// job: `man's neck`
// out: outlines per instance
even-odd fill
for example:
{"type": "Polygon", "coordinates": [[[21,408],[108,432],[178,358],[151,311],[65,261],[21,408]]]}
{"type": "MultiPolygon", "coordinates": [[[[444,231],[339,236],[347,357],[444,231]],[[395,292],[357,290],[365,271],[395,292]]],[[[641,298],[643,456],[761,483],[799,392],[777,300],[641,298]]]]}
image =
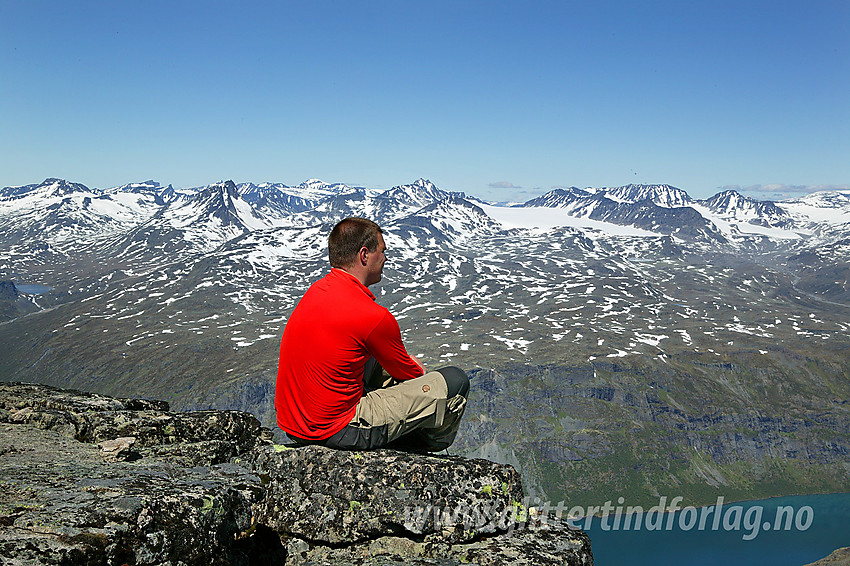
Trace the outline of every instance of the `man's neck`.
{"type": "Polygon", "coordinates": [[[366,283],[366,274],[364,270],[358,270],[356,265],[353,267],[337,267],[335,268],[347,273],[359,281],[363,286],[368,288],[368,285],[366,283]]]}

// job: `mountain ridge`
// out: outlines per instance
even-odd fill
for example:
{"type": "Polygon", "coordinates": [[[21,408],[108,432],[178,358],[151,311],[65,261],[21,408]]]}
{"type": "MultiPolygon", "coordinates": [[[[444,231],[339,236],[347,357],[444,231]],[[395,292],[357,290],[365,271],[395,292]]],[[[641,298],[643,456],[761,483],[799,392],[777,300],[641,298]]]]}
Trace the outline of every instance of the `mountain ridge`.
{"type": "Polygon", "coordinates": [[[157,396],[182,409],[233,408],[249,411],[272,427],[277,344],[288,317],[304,290],[327,272],[326,237],[334,223],[349,214],[370,217],[383,227],[389,258],[375,296],[397,317],[408,349],[431,366],[458,365],[473,375],[473,394],[457,447],[461,453],[495,456],[520,468],[530,493],[595,503],[613,488],[640,499],[676,484],[695,502],[711,502],[716,496],[783,495],[790,489],[786,475],[805,491],[847,490],[850,478],[840,462],[850,450],[847,379],[850,347],[850,200],[840,191],[777,204],[789,217],[726,192],[713,204],[695,200],[687,206],[660,206],[685,201],[676,188],[663,185],[632,186],[608,197],[603,191],[563,190],[552,195],[576,200],[508,206],[494,206],[423,180],[381,191],[311,180],[295,191],[282,185],[246,185],[226,181],[189,191],[145,181],[102,193],[67,184],[54,196],[55,179],[36,192],[4,190],[0,205],[0,281],[11,282],[0,309],[0,381],[30,380],[121,396],[157,396]],[[289,210],[297,196],[306,209],[289,210]]]}
{"type": "MultiPolygon", "coordinates": [[[[826,222],[832,230],[850,221],[850,198],[839,191],[815,193],[811,196],[781,202],[757,201],[734,191],[722,191],[707,199],[693,199],[684,190],[668,185],[625,185],[620,187],[556,189],[513,207],[561,209],[571,218],[595,220],[611,224],[639,228],[663,234],[678,232],[681,237],[720,241],[760,235],[771,238],[808,236],[826,222]],[[683,210],[688,208],[695,210],[698,216],[683,210]]],[[[99,197],[104,203],[116,201],[121,195],[130,193],[153,198],[152,206],[169,209],[194,201],[222,186],[229,187],[218,204],[208,203],[209,213],[225,225],[240,226],[248,230],[296,224],[305,225],[346,214],[374,216],[380,221],[389,221],[452,196],[473,204],[477,199],[458,192],[444,191],[423,178],[409,184],[378,191],[312,179],[293,187],[278,183],[236,183],[227,181],[186,190],[178,190],[151,180],[102,190],[49,177],[43,183],[0,189],[0,203],[8,203],[6,208],[17,202],[39,196],[47,199],[61,197],[64,201],[52,205],[55,211],[84,194],[81,209],[99,197]],[[244,201],[241,214],[233,206],[244,201]]]]}

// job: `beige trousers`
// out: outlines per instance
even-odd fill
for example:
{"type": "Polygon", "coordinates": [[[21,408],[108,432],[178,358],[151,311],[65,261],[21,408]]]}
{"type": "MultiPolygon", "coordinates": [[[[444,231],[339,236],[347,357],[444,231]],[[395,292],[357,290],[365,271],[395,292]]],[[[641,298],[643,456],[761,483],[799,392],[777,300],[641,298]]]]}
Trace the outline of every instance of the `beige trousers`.
{"type": "Polygon", "coordinates": [[[327,440],[325,444],[330,447],[348,449],[367,449],[385,446],[424,451],[440,451],[451,445],[456,436],[466,404],[466,399],[461,393],[449,399],[447,381],[439,371],[433,371],[414,379],[398,382],[389,377],[386,373],[365,377],[367,393],[360,399],[353,418],[344,429],[327,440]]]}

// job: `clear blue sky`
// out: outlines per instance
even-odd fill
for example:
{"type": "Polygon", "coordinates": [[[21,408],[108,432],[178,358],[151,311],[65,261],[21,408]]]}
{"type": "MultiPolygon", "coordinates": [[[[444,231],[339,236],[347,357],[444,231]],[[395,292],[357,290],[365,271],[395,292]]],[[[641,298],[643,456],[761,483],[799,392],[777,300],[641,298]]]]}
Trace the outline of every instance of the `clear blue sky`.
{"type": "Polygon", "coordinates": [[[310,177],[382,189],[426,177],[442,188],[499,200],[523,200],[558,186],[613,186],[636,182],[670,183],[703,198],[731,185],[764,197],[850,183],[850,1],[797,1],[503,2],[325,1],[201,2],[0,0],[0,186],[34,183],[52,175],[102,188],[153,178],[182,188],[226,180],[296,184],[310,177]]]}

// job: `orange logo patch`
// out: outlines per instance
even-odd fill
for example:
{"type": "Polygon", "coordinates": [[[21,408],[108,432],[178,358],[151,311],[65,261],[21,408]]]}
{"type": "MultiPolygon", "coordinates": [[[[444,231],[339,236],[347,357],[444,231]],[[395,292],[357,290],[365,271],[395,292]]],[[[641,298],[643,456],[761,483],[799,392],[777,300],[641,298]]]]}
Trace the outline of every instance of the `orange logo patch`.
{"type": "Polygon", "coordinates": [[[430,391],[430,386],[426,384],[422,386],[422,391],[426,393],[430,391]]]}

